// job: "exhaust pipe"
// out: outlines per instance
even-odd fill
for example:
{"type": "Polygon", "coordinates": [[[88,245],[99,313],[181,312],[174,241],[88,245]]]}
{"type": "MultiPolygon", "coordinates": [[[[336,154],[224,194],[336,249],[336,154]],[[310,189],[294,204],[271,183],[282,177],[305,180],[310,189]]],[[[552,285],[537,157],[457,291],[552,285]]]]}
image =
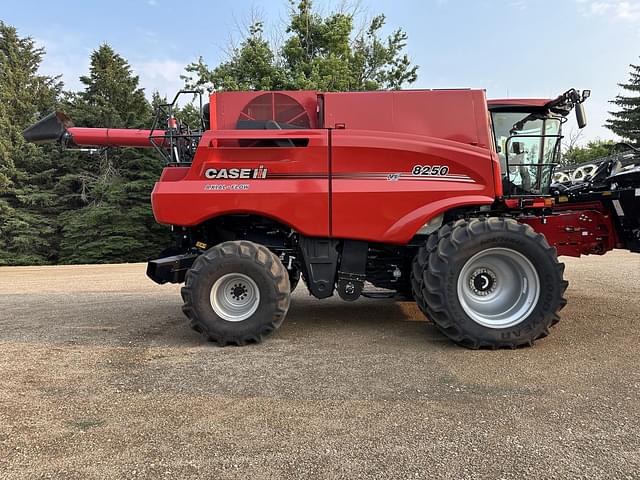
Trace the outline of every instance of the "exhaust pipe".
{"type": "Polygon", "coordinates": [[[73,127],[73,124],[68,116],[61,111],[57,111],[48,115],[33,125],[27,128],[23,132],[23,137],[29,142],[37,144],[56,143],[61,143],[64,136],[67,132],[68,128],[73,127]]]}

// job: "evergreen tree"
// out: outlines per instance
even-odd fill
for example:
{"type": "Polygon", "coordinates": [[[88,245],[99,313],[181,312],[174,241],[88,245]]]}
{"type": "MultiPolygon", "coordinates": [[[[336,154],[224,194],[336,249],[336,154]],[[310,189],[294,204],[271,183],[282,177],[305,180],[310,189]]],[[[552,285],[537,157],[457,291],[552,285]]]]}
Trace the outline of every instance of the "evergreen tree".
{"type": "Polygon", "coordinates": [[[56,217],[60,207],[55,191],[56,180],[60,173],[57,169],[52,147],[39,147],[25,142],[21,131],[45,113],[54,109],[61,90],[59,79],[37,74],[45,50],[35,47],[32,38],[19,38],[16,29],[0,21],[0,265],[21,264],[40,264],[56,261],[58,236],[56,217]]]}
{"type": "Polygon", "coordinates": [[[104,44],[92,53],[91,58],[89,75],[80,77],[80,81],[84,86],[84,90],[72,96],[70,100],[74,123],[88,127],[117,128],[141,128],[148,127],[152,115],[151,107],[145,97],[143,89],[139,87],[139,78],[133,74],[128,62],[114,51],[108,44],[104,44]]]}
{"type": "Polygon", "coordinates": [[[625,84],[619,84],[620,87],[629,92],[632,92],[630,96],[619,95],[610,102],[621,108],[615,112],[609,112],[612,118],[607,120],[606,127],[624,139],[628,140],[635,143],[640,143],[640,65],[633,65],[632,63],[629,82],[625,84]]]}
{"type": "Polygon", "coordinates": [[[314,89],[326,91],[351,91],[385,89],[399,89],[402,85],[413,83],[417,78],[417,66],[413,66],[404,52],[408,35],[399,28],[386,38],[381,38],[380,33],[385,23],[384,15],[377,15],[361,33],[354,33],[355,15],[343,12],[335,12],[325,17],[314,11],[312,0],[301,0],[297,5],[291,3],[289,24],[284,33],[284,44],[276,54],[263,36],[263,25],[260,21],[251,25],[246,36],[232,52],[230,59],[211,70],[202,57],[186,67],[187,75],[182,77],[189,89],[206,86],[211,90],[283,90],[314,89]]]}
{"type": "MultiPolygon", "coordinates": [[[[142,261],[166,248],[169,241],[167,229],[156,224],[151,213],[150,194],[154,183],[162,172],[162,163],[153,152],[124,148],[102,151],[92,156],[84,155],[85,169],[75,177],[76,193],[82,203],[82,208],[62,214],[63,236],[60,247],[61,262],[68,263],[123,262],[142,261]]],[[[128,63],[108,45],[101,45],[91,56],[90,74],[79,79],[85,86],[84,90],[70,98],[68,104],[70,114],[76,124],[91,127],[136,128],[151,125],[151,107],[138,84],[138,77],[134,76],[128,63]]]]}

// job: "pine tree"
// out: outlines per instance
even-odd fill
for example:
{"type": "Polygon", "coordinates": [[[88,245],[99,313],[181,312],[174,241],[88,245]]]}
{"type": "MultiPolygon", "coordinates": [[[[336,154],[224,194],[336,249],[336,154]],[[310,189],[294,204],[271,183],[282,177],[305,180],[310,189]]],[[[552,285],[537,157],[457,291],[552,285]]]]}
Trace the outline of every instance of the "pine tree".
{"type": "Polygon", "coordinates": [[[56,217],[60,207],[55,191],[56,179],[60,173],[56,167],[53,147],[39,147],[25,142],[21,132],[41,116],[54,109],[62,86],[58,79],[37,74],[45,50],[36,47],[32,39],[19,37],[16,29],[0,21],[0,265],[23,264],[40,264],[55,261],[57,256],[58,231],[56,217]]]}
{"type": "MultiPolygon", "coordinates": [[[[85,168],[75,179],[76,193],[84,206],[62,215],[63,237],[60,248],[61,262],[68,263],[124,262],[142,261],[158,253],[167,246],[169,241],[167,229],[156,224],[151,213],[150,194],[154,183],[160,175],[162,163],[153,152],[133,149],[114,149],[100,152],[90,156],[84,154],[85,168]]],[[[151,108],[128,63],[108,45],[101,45],[91,56],[90,74],[79,79],[85,86],[83,91],[72,96],[69,101],[69,111],[76,124],[91,127],[136,128],[151,125],[151,108]]]]}
{"type": "Polygon", "coordinates": [[[633,96],[627,96],[619,95],[610,102],[620,107],[620,110],[615,112],[609,112],[613,118],[607,120],[606,127],[621,137],[634,143],[640,143],[640,65],[633,65],[632,63],[629,83],[618,85],[623,89],[632,93],[633,96]]]}
{"type": "Polygon", "coordinates": [[[151,108],[144,95],[144,90],[139,87],[139,78],[133,74],[128,62],[118,54],[107,44],[104,44],[92,53],[91,58],[89,75],[80,77],[80,81],[84,86],[84,90],[78,93],[71,99],[73,119],[76,124],[88,127],[123,128],[139,128],[148,127],[151,116],[151,108]]]}

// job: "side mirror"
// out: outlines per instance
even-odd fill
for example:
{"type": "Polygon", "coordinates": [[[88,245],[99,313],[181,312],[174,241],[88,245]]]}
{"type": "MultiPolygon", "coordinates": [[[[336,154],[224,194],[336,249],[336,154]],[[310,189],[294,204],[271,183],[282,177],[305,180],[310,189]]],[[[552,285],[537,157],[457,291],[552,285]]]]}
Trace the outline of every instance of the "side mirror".
{"type": "Polygon", "coordinates": [[[581,101],[583,102],[590,97],[591,93],[591,90],[583,90],[582,93],[582,97],[581,101]]]}
{"type": "Polygon", "coordinates": [[[584,128],[587,124],[586,114],[585,111],[584,106],[581,102],[575,105],[576,120],[578,125],[580,129],[584,128]]]}

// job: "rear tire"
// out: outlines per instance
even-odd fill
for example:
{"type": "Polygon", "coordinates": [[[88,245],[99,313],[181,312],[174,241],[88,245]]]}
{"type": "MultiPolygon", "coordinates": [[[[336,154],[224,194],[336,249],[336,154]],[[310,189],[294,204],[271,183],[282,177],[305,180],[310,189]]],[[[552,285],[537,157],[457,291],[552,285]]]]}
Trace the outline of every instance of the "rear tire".
{"type": "Polygon", "coordinates": [[[278,257],[266,248],[248,241],[234,241],[223,243],[213,247],[198,257],[186,275],[185,284],[181,291],[184,302],[183,311],[190,321],[191,327],[210,340],[221,346],[232,344],[239,345],[261,342],[263,338],[279,328],[285,318],[290,302],[290,286],[288,274],[278,257]]]}
{"type": "Polygon", "coordinates": [[[532,344],[538,339],[548,335],[550,327],[559,321],[558,312],[567,304],[563,296],[568,284],[563,278],[564,265],[558,262],[555,249],[549,245],[543,235],[537,233],[530,227],[507,218],[485,218],[459,221],[444,227],[442,232],[429,238],[414,261],[414,288],[419,294],[418,306],[444,334],[455,342],[469,348],[513,348],[532,344]]]}

